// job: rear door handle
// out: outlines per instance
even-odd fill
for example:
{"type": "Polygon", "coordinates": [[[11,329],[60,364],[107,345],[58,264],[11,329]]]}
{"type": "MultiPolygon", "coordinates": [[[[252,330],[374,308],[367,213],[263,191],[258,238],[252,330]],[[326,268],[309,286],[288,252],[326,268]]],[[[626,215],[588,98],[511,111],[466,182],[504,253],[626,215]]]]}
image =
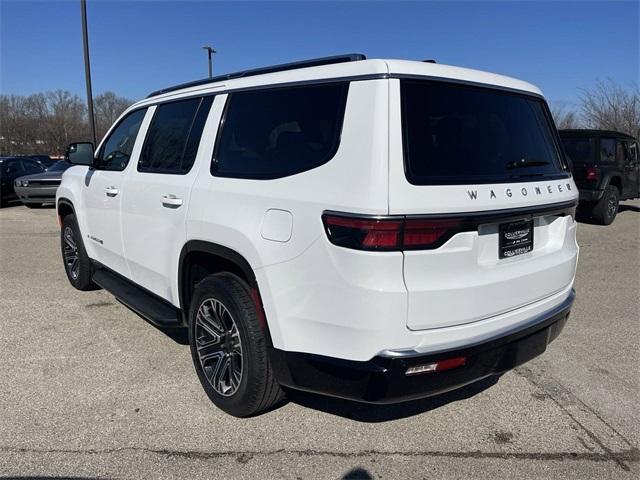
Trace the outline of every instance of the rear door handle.
{"type": "Polygon", "coordinates": [[[176,208],[180,207],[183,203],[183,199],[177,197],[174,195],[170,194],[162,197],[162,204],[164,207],[171,208],[176,208]]]}
{"type": "Polygon", "coordinates": [[[112,186],[111,187],[107,187],[105,190],[105,194],[109,197],[114,197],[118,195],[119,191],[118,189],[112,186]]]}

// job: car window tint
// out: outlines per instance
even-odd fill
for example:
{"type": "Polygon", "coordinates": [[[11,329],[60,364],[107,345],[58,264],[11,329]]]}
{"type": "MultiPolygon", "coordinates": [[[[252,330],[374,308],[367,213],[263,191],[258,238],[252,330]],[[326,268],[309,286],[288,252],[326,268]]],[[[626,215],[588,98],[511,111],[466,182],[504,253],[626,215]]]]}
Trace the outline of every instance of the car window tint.
{"type": "Polygon", "coordinates": [[[629,142],[629,153],[631,160],[631,162],[638,162],[640,159],[640,153],[638,150],[638,142],[629,142]]]}
{"type": "Polygon", "coordinates": [[[554,137],[554,128],[550,121],[544,102],[535,96],[513,93],[495,89],[440,82],[401,80],[401,89],[403,120],[405,170],[408,181],[415,185],[488,183],[519,178],[552,177],[556,175],[564,175],[562,159],[554,137]]]}
{"type": "Polygon", "coordinates": [[[616,143],[615,139],[607,138],[600,138],[600,160],[603,162],[614,162],[616,157],[616,143]]]}
{"type": "Polygon", "coordinates": [[[120,171],[125,169],[130,159],[137,135],[146,112],[146,109],[141,109],[133,112],[126,116],[115,128],[103,144],[98,156],[97,167],[104,170],[109,170],[120,171]]]}
{"type": "Polygon", "coordinates": [[[562,142],[566,153],[574,164],[582,164],[593,163],[594,142],[592,138],[581,138],[563,137],[562,142]]]}
{"type": "Polygon", "coordinates": [[[269,89],[232,93],[228,99],[223,123],[218,140],[211,169],[213,175],[239,178],[266,179],[279,178],[308,170],[328,162],[337,150],[341,132],[349,83],[334,83],[269,89]]]}
{"type": "Polygon", "coordinates": [[[25,171],[23,167],[22,162],[18,159],[12,159],[3,161],[2,172],[3,174],[12,175],[18,175],[25,174],[25,171]]]}
{"type": "Polygon", "coordinates": [[[30,174],[39,173],[44,171],[44,167],[40,164],[37,162],[30,160],[25,160],[27,159],[23,160],[22,161],[26,174],[30,174]]]}
{"type": "Polygon", "coordinates": [[[205,122],[212,103],[213,97],[197,98],[163,104],[158,106],[146,137],[144,146],[137,166],[139,172],[156,173],[185,174],[190,170],[194,162],[205,122]]]}

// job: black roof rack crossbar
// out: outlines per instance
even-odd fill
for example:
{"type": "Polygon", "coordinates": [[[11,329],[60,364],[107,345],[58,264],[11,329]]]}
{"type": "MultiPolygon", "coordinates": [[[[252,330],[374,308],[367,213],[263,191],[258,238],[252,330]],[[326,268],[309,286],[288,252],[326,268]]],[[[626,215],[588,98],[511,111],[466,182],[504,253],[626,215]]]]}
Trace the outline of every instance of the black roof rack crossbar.
{"type": "Polygon", "coordinates": [[[312,59],[277,65],[247,70],[221,75],[214,77],[184,83],[152,92],[147,98],[182,89],[221,81],[258,75],[310,67],[341,63],[366,60],[366,56],[362,54],[353,53],[312,59]]]}

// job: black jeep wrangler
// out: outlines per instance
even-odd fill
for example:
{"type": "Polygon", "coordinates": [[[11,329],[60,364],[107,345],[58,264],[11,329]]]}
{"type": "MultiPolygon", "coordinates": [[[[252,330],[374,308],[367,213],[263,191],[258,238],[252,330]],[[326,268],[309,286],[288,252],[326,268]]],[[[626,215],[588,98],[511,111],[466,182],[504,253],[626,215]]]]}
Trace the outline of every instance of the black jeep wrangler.
{"type": "Polygon", "coordinates": [[[575,129],[559,131],[565,151],[572,164],[574,180],[579,190],[580,209],[589,211],[593,219],[600,224],[607,225],[612,223],[617,213],[619,201],[640,197],[640,155],[638,149],[638,140],[624,133],[602,130],[575,129]]]}

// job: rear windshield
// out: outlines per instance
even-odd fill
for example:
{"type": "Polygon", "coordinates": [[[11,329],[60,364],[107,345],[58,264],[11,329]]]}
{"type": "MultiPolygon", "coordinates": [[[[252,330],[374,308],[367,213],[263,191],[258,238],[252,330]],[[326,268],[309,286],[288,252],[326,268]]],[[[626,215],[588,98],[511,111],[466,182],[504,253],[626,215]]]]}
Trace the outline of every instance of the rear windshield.
{"type": "Polygon", "coordinates": [[[588,164],[594,162],[594,140],[590,138],[572,138],[562,137],[562,141],[565,152],[574,164],[588,164]]]}
{"type": "Polygon", "coordinates": [[[470,184],[533,180],[544,178],[562,178],[567,176],[545,105],[542,100],[536,97],[479,87],[428,81],[401,80],[403,120],[405,169],[408,180],[413,184],[423,185],[436,184],[470,184]]]}

